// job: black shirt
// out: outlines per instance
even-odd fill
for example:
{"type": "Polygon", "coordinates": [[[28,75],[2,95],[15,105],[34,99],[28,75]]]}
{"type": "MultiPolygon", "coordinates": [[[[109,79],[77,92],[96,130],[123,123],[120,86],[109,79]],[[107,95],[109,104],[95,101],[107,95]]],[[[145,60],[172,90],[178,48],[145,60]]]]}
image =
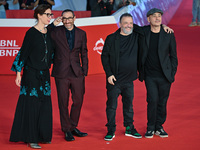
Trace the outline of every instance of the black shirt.
{"type": "Polygon", "coordinates": [[[163,74],[159,58],[158,53],[158,49],[159,37],[160,33],[155,33],[151,32],[150,38],[150,42],[147,58],[145,64],[145,73],[147,76],[156,77],[161,77],[165,74],[163,74]]]}
{"type": "Polygon", "coordinates": [[[75,35],[75,29],[73,28],[70,32],[66,27],[66,34],[67,40],[71,51],[74,47],[74,43],[75,35]]]}
{"type": "Polygon", "coordinates": [[[138,38],[136,34],[134,33],[131,34],[127,36],[120,35],[120,50],[118,74],[116,75],[116,79],[117,79],[116,83],[123,83],[132,81],[136,79],[137,79],[137,61],[138,43],[138,38]]]}

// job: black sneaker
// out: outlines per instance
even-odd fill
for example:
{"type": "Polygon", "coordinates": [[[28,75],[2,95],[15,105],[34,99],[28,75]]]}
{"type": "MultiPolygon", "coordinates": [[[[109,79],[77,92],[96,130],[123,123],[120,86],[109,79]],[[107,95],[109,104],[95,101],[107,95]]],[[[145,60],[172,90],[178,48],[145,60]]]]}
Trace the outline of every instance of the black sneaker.
{"type": "Polygon", "coordinates": [[[146,134],[145,132],[145,137],[148,138],[153,138],[154,132],[155,131],[147,130],[146,134]]]}
{"type": "Polygon", "coordinates": [[[116,135],[112,132],[108,132],[106,136],[105,135],[104,140],[108,141],[112,141],[112,140],[115,136],[116,135]]]}
{"type": "Polygon", "coordinates": [[[163,130],[165,129],[158,129],[160,130],[156,130],[155,135],[157,135],[163,138],[166,137],[168,137],[168,134],[163,130]]]}
{"type": "Polygon", "coordinates": [[[130,128],[132,127],[128,126],[126,127],[125,136],[128,136],[136,138],[142,138],[142,136],[138,133],[134,127],[130,128]]]}

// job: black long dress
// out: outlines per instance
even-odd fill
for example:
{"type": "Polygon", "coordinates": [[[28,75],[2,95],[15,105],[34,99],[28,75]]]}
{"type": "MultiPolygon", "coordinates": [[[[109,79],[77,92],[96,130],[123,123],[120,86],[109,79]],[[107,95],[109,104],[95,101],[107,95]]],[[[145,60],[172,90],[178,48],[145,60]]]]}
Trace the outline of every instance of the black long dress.
{"type": "Polygon", "coordinates": [[[51,99],[50,76],[49,69],[52,63],[54,46],[51,39],[49,31],[45,34],[43,34],[33,27],[31,27],[26,33],[22,46],[20,50],[13,63],[11,70],[16,72],[20,72],[23,68],[23,74],[21,82],[20,93],[17,105],[13,124],[10,137],[10,141],[15,142],[21,141],[24,142],[31,143],[46,142],[50,142],[52,138],[52,108],[51,99]]]}

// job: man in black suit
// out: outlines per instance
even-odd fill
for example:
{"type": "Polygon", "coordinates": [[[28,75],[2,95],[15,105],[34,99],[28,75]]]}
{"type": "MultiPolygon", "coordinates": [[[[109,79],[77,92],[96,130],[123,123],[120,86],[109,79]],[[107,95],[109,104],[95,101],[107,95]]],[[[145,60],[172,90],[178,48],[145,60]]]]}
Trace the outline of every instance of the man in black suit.
{"type": "Polygon", "coordinates": [[[133,105],[132,103],[134,95],[133,90],[133,81],[137,79],[137,66],[138,44],[138,40],[139,36],[143,33],[142,29],[137,26],[138,25],[133,24],[133,20],[131,14],[126,13],[121,15],[119,24],[120,28],[116,32],[112,34],[107,36],[103,49],[101,57],[102,61],[102,64],[106,74],[106,78],[107,98],[106,108],[107,122],[106,126],[108,131],[104,139],[110,142],[115,136],[115,132],[116,128],[115,119],[117,104],[117,99],[120,94],[122,96],[123,110],[124,121],[124,125],[126,128],[125,135],[136,138],[142,138],[142,136],[138,133],[134,127],[133,122],[133,105]]]}
{"type": "Polygon", "coordinates": [[[177,61],[176,43],[175,39],[174,34],[168,34],[164,31],[162,25],[161,27],[162,17],[163,11],[156,8],[154,8],[147,12],[147,17],[149,24],[151,25],[143,28],[144,32],[144,36],[143,41],[144,41],[142,49],[140,49],[139,70],[139,77],[140,81],[145,81],[147,92],[147,117],[148,121],[147,126],[147,131],[145,135],[146,138],[152,138],[154,134],[158,135],[161,137],[168,137],[168,134],[164,130],[162,126],[166,120],[166,106],[170,91],[171,83],[174,82],[174,78],[177,70],[178,60],[177,61]]]}

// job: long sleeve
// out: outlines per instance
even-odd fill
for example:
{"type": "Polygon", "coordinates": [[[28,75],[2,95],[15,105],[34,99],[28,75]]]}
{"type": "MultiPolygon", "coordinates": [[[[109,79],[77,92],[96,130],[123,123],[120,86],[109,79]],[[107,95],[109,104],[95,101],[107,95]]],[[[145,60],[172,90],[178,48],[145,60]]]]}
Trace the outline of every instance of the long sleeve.
{"type": "Polygon", "coordinates": [[[26,63],[27,60],[29,56],[31,48],[30,50],[30,48],[31,36],[29,32],[30,31],[27,31],[23,42],[22,46],[15,59],[12,65],[11,70],[17,72],[21,72],[22,69],[26,63]]]}
{"type": "Polygon", "coordinates": [[[170,57],[172,68],[172,76],[174,77],[176,73],[178,64],[177,53],[176,46],[176,42],[174,34],[172,32],[170,43],[170,57]]]}
{"type": "Polygon", "coordinates": [[[113,75],[112,71],[111,71],[109,55],[109,51],[111,48],[112,47],[108,44],[110,43],[109,40],[109,36],[108,36],[105,41],[105,44],[102,51],[101,58],[102,64],[107,77],[111,76],[112,75],[113,75]]]}

